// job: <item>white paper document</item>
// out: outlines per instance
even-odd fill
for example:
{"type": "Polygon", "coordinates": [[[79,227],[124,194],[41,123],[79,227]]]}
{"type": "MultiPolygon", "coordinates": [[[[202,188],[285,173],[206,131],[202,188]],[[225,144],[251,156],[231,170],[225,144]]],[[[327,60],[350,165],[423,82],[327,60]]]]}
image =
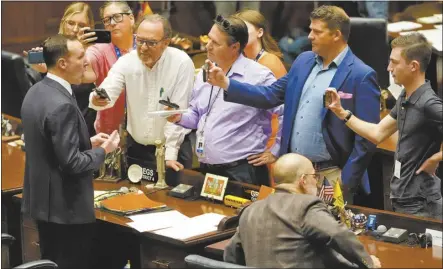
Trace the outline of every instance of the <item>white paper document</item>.
{"type": "Polygon", "coordinates": [[[146,115],[153,116],[164,117],[168,117],[172,115],[181,114],[185,113],[189,110],[185,109],[180,109],[182,110],[168,110],[154,111],[146,112],[146,115]]]}
{"type": "Polygon", "coordinates": [[[183,240],[192,237],[215,231],[216,231],[219,223],[226,216],[224,215],[213,213],[207,213],[189,219],[170,228],[155,231],[154,233],[168,237],[174,238],[179,240],[183,240]]]}
{"type": "Polygon", "coordinates": [[[441,28],[439,29],[435,29],[423,30],[417,31],[422,34],[423,34],[430,43],[432,43],[432,45],[436,50],[441,51],[443,50],[442,40],[443,40],[442,36],[443,32],[441,28]]]}
{"type": "Polygon", "coordinates": [[[423,17],[417,19],[418,22],[420,23],[427,24],[431,24],[442,23],[442,14],[434,14],[433,16],[423,17]]]}
{"type": "Polygon", "coordinates": [[[441,231],[434,230],[430,229],[426,229],[425,232],[426,233],[430,233],[432,236],[432,245],[435,246],[443,247],[442,238],[443,232],[441,231]]]}
{"type": "Polygon", "coordinates": [[[389,23],[387,26],[388,32],[397,32],[408,31],[421,28],[422,26],[421,24],[413,22],[405,21],[399,21],[401,22],[389,23]]]}
{"type": "Polygon", "coordinates": [[[170,211],[151,213],[147,213],[130,216],[129,218],[134,221],[126,224],[135,229],[140,232],[154,231],[156,230],[168,228],[178,224],[186,221],[190,218],[186,216],[175,210],[170,211]]]}
{"type": "Polygon", "coordinates": [[[434,25],[435,28],[441,30],[442,30],[442,25],[440,24],[438,25],[434,25]]]}

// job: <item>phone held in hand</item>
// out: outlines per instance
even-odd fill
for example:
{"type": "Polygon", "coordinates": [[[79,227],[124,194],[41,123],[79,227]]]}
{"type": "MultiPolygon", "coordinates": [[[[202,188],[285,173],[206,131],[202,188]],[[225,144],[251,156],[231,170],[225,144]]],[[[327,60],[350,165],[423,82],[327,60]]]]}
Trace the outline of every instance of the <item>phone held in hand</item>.
{"type": "Polygon", "coordinates": [[[111,32],[106,30],[100,29],[93,29],[89,30],[85,30],[84,33],[87,34],[85,33],[95,32],[95,36],[93,37],[97,37],[97,40],[93,41],[93,43],[111,43],[111,32]]]}
{"type": "Polygon", "coordinates": [[[169,97],[168,100],[159,100],[159,103],[165,106],[175,109],[179,109],[179,105],[176,104],[169,101],[169,97]]]}
{"type": "Polygon", "coordinates": [[[329,106],[332,102],[332,92],[326,91],[323,96],[323,104],[325,108],[329,107],[329,106]]]}
{"type": "Polygon", "coordinates": [[[95,88],[94,90],[97,95],[102,99],[106,99],[110,101],[111,101],[111,100],[105,89],[101,88],[95,88]]]}
{"type": "Polygon", "coordinates": [[[45,63],[43,55],[43,51],[30,51],[32,50],[28,51],[28,63],[30,64],[34,64],[45,63]]]}
{"type": "Polygon", "coordinates": [[[209,65],[206,61],[205,63],[202,67],[203,73],[203,82],[207,82],[207,74],[208,76],[207,72],[208,74],[209,65]]]}

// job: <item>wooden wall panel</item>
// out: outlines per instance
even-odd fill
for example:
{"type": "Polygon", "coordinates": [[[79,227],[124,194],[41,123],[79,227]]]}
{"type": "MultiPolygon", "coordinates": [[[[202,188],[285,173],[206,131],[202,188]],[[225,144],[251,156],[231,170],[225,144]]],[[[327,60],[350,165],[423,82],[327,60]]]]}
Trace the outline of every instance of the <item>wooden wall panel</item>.
{"type": "MultiPolygon", "coordinates": [[[[58,32],[59,24],[65,9],[72,1],[49,1],[45,2],[37,1],[25,1],[21,2],[7,1],[1,1],[2,8],[1,9],[2,50],[5,50],[17,53],[21,53],[23,51],[39,45],[45,38],[58,32]]],[[[99,8],[103,1],[89,2],[93,10],[96,22],[99,20],[99,8]]]]}

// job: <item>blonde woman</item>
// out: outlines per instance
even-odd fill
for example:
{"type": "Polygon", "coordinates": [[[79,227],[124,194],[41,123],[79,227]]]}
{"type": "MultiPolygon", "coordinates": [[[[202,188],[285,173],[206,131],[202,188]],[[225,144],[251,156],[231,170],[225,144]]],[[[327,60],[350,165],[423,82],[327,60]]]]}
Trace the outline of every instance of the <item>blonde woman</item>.
{"type": "MultiPolygon", "coordinates": [[[[66,7],[65,11],[60,23],[58,33],[68,36],[77,36],[82,42],[84,44],[95,41],[97,37],[92,37],[95,33],[88,33],[83,36],[83,32],[86,27],[94,28],[94,20],[92,11],[90,7],[87,3],[81,2],[76,2],[71,4],[66,7]]],[[[30,65],[33,69],[41,73],[46,73],[47,69],[46,64],[42,63],[43,64],[36,64],[30,65]]],[[[30,49],[33,51],[40,51],[43,49],[40,47],[30,49]]],[[[23,51],[24,56],[27,57],[28,54],[27,51],[23,51]]]]}

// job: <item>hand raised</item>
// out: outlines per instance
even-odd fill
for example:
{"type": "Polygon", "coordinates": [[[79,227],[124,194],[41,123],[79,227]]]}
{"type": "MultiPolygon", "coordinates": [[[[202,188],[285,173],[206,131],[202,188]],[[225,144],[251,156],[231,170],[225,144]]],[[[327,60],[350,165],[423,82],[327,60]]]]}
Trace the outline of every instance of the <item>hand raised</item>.
{"type": "Polygon", "coordinates": [[[226,76],[223,70],[207,59],[206,62],[209,66],[208,70],[209,69],[207,77],[207,82],[213,86],[217,86],[224,89],[227,89],[229,85],[229,80],[226,76]]]}

